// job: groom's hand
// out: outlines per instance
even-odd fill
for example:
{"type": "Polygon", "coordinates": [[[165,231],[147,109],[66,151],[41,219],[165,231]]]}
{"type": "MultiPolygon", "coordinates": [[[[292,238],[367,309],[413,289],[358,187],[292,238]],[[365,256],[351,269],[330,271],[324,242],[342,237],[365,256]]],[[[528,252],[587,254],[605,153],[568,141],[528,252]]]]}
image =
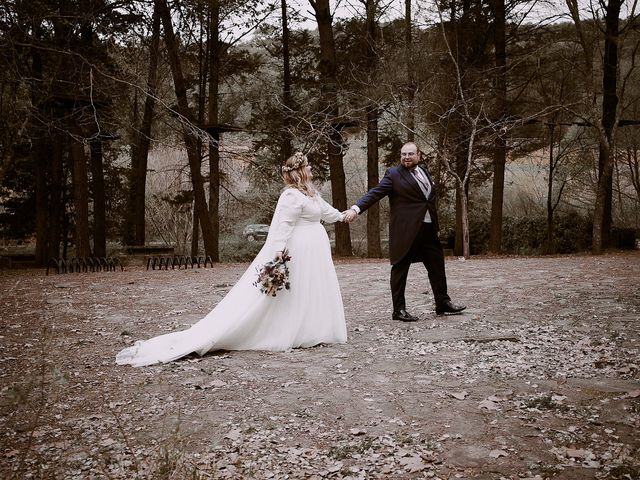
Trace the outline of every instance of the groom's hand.
{"type": "Polygon", "coordinates": [[[343,221],[346,223],[350,223],[357,217],[357,213],[352,209],[348,209],[343,212],[343,221]]]}

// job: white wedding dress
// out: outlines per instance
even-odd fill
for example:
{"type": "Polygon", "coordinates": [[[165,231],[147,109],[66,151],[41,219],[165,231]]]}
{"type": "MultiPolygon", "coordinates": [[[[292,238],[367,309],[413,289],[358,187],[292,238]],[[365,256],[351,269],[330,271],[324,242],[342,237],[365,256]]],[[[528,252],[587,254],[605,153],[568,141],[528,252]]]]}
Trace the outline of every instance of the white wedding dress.
{"type": "Polygon", "coordinates": [[[333,223],[342,219],[342,214],[324,201],[319,195],[312,198],[293,188],[286,188],[279,198],[265,244],[252,263],[235,285],[213,310],[189,329],[163,335],[144,341],[139,341],[117,354],[116,363],[142,366],[172,361],[194,352],[202,355],[213,350],[264,350],[281,351],[299,347],[308,347],[322,343],[345,343],[347,337],[343,305],[327,234],[320,221],[333,223]],[[253,285],[260,267],[286,247],[292,260],[288,262],[291,289],[279,291],[276,297],[266,295],[253,285]]]}

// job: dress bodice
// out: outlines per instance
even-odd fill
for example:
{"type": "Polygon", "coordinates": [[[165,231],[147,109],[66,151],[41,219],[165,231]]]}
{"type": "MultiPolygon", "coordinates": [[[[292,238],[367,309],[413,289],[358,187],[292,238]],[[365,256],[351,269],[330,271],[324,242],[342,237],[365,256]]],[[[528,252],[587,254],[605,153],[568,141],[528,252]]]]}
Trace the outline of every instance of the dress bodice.
{"type": "Polygon", "coordinates": [[[272,242],[274,251],[281,251],[286,247],[286,243],[290,236],[294,228],[318,224],[321,220],[329,223],[333,223],[342,220],[342,213],[330,205],[318,194],[313,197],[309,197],[297,189],[293,188],[287,188],[282,193],[279,198],[269,232],[267,242],[272,242]]]}

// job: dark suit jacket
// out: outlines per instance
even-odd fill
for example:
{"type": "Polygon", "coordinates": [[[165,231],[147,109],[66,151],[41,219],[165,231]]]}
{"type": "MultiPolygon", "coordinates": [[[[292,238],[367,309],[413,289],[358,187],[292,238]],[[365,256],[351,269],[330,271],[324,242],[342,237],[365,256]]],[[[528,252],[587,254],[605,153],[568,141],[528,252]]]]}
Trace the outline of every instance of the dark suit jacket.
{"type": "MultiPolygon", "coordinates": [[[[436,233],[438,229],[438,218],[436,208],[436,186],[430,174],[423,166],[419,165],[431,184],[431,189],[428,200],[426,199],[415,178],[410,171],[401,165],[397,165],[388,169],[378,185],[370,190],[356,202],[362,213],[387,195],[390,201],[389,252],[391,265],[397,263],[405,257],[409,250],[421,227],[427,210],[429,211],[436,233]]],[[[422,261],[420,253],[411,260],[415,262],[422,261]]]]}

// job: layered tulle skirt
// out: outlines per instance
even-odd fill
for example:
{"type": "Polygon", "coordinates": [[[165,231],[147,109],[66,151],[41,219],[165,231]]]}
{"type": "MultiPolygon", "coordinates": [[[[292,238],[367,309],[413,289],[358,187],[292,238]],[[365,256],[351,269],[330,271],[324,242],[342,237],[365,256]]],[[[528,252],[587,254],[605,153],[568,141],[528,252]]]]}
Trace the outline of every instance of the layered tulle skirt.
{"type": "Polygon", "coordinates": [[[329,241],[324,228],[318,221],[295,226],[286,246],[292,259],[288,263],[291,289],[279,291],[275,297],[265,295],[254,285],[260,266],[272,259],[275,253],[268,241],[236,284],[213,310],[189,329],[163,335],[144,341],[138,341],[132,346],[121,351],[116,358],[116,363],[141,366],[174,360],[194,352],[202,355],[213,350],[272,350],[281,351],[299,347],[307,347],[323,343],[344,343],[347,337],[343,305],[337,277],[332,261],[329,241]]]}

